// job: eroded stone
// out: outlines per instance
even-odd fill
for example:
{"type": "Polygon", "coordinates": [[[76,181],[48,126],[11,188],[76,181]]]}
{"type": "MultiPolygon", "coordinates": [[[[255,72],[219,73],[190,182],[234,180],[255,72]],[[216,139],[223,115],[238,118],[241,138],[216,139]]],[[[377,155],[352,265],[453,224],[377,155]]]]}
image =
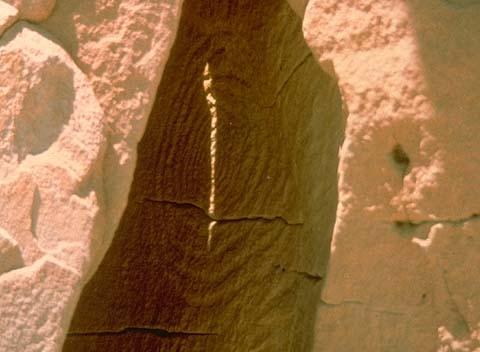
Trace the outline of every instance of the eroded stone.
{"type": "Polygon", "coordinates": [[[0,275],[9,271],[20,268],[24,265],[22,255],[18,244],[15,239],[10,236],[6,230],[0,228],[0,275]]]}
{"type": "Polygon", "coordinates": [[[3,1],[0,1],[0,36],[17,20],[19,16],[18,11],[16,8],[3,1]]]}
{"type": "Polygon", "coordinates": [[[469,239],[447,225],[458,226],[477,221],[479,192],[478,153],[480,146],[478,135],[479,90],[476,82],[480,77],[480,36],[465,34],[479,32],[478,6],[460,8],[452,6],[449,1],[332,1],[310,0],[304,22],[304,36],[319,61],[326,60],[332,63],[349,112],[345,142],[341,150],[338,210],[330,263],[322,300],[334,306],[327,315],[321,315],[325,305],[319,304],[317,347],[320,351],[354,350],[359,335],[349,336],[341,341],[334,337],[324,345],[321,340],[329,339],[327,331],[338,322],[345,329],[358,327],[358,313],[348,307],[352,301],[362,306],[359,311],[381,311],[399,316],[394,327],[370,314],[364,315],[364,324],[373,324],[386,335],[370,335],[360,349],[369,351],[406,350],[423,351],[446,347],[449,334],[463,343],[476,334],[478,319],[472,312],[480,310],[475,299],[479,288],[464,281],[466,274],[460,273],[450,251],[471,260],[470,251],[465,244],[469,241],[475,248],[474,231],[469,239]],[[449,227],[441,235],[431,237],[437,225],[449,227]],[[470,297],[471,310],[465,308],[465,297],[470,297]],[[438,252],[434,249],[441,241],[443,250],[438,252]],[[447,279],[442,272],[456,272],[447,279]]]}
{"type": "Polygon", "coordinates": [[[18,9],[20,19],[21,19],[33,22],[40,22],[45,20],[49,17],[53,10],[56,4],[56,0],[2,0],[7,3],[18,9]]]}

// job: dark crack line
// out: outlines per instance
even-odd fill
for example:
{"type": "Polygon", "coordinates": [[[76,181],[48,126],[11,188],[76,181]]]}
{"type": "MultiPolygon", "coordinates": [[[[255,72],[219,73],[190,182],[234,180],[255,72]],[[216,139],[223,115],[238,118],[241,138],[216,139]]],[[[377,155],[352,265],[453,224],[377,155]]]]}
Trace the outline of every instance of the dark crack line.
{"type": "Polygon", "coordinates": [[[301,276],[307,279],[314,281],[321,281],[323,280],[323,276],[314,273],[303,271],[287,269],[287,268],[279,264],[273,266],[276,270],[280,270],[283,273],[289,273],[301,276]]]}
{"type": "Polygon", "coordinates": [[[255,215],[253,216],[231,217],[223,217],[221,218],[214,216],[206,211],[204,208],[192,202],[184,201],[175,201],[162,199],[158,199],[150,197],[146,197],[142,199],[144,200],[139,200],[140,203],[145,201],[149,202],[169,204],[177,206],[193,207],[199,210],[207,217],[212,221],[219,223],[242,222],[249,221],[270,222],[279,221],[283,222],[287,226],[301,226],[305,223],[301,222],[292,222],[281,216],[259,216],[255,215]]]}
{"type": "Polygon", "coordinates": [[[465,218],[453,219],[448,219],[428,220],[412,221],[408,219],[406,220],[400,220],[394,221],[395,225],[399,227],[417,227],[425,225],[430,225],[432,226],[438,224],[448,224],[458,226],[465,224],[467,222],[476,220],[480,219],[480,215],[475,213],[470,216],[465,218]]]}
{"type": "Polygon", "coordinates": [[[99,331],[77,332],[70,332],[66,335],[69,336],[113,336],[126,334],[130,333],[147,334],[154,335],[160,337],[177,337],[200,336],[218,336],[218,333],[200,332],[169,331],[164,329],[141,327],[126,327],[120,330],[110,331],[99,331]]]}

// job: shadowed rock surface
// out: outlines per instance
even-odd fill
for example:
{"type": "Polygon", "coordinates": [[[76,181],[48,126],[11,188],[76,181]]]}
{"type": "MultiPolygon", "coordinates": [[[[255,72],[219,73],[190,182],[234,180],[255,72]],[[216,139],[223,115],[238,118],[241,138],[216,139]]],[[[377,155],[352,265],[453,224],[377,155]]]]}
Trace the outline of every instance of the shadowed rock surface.
{"type": "Polygon", "coordinates": [[[128,205],[112,245],[100,267],[82,294],[64,351],[118,351],[133,345],[139,351],[160,350],[205,351],[307,351],[313,340],[313,313],[327,263],[337,200],[336,185],[337,154],[343,133],[344,116],[336,83],[321,70],[304,42],[300,21],[285,1],[210,1],[202,4],[191,0],[185,2],[179,32],[157,94],[155,105],[138,151],[139,157],[128,205]]]}

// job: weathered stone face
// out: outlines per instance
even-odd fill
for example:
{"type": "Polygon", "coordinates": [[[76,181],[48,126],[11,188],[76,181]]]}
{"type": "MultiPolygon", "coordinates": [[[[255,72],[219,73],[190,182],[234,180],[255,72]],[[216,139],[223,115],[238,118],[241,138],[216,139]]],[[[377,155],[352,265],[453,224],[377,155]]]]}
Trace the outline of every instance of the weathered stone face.
{"type": "Polygon", "coordinates": [[[65,51],[49,39],[49,35],[33,25],[18,23],[9,29],[0,39],[0,79],[2,86],[0,122],[2,138],[0,145],[0,223],[1,227],[0,274],[0,314],[2,318],[0,350],[53,351],[62,343],[65,333],[64,314],[71,310],[78,296],[82,274],[88,265],[90,256],[98,250],[92,242],[98,231],[102,231],[99,192],[100,188],[96,180],[103,154],[104,134],[104,115],[86,77],[76,66],[65,51]]]}
{"type": "Polygon", "coordinates": [[[476,351],[480,346],[480,210],[478,117],[480,113],[480,8],[478,0],[309,0],[233,0],[185,1],[177,34],[182,0],[5,0],[0,2],[0,351],[48,352],[61,350],[68,330],[64,351],[257,351],[476,351]],[[80,292],[90,277],[70,325],[80,292]],[[341,149],[345,119],[348,110],[345,139],[341,149]]]}
{"type": "Polygon", "coordinates": [[[474,165],[478,165],[480,144],[477,137],[480,92],[478,88],[480,51],[479,22],[480,8],[452,6],[455,1],[334,1],[311,0],[308,6],[303,28],[306,40],[319,59],[332,61],[349,113],[345,143],[342,149],[340,165],[339,206],[328,274],[321,298],[328,304],[319,304],[316,333],[318,349],[324,351],[362,350],[375,351],[396,350],[400,351],[453,350],[458,347],[470,352],[478,346],[478,280],[474,279],[480,259],[478,252],[479,175],[474,165]],[[347,328],[353,334],[345,339],[341,333],[347,328]]]}
{"type": "Polygon", "coordinates": [[[51,15],[55,1],[1,1],[0,7],[0,272],[0,351],[56,351],[61,349],[74,307],[84,283],[95,269],[108,247],[125,205],[136,158],[135,149],[144,128],[148,111],[153,101],[147,97],[157,86],[175,30],[177,2],[170,2],[165,8],[160,1],[155,5],[124,1],[109,16],[94,19],[95,15],[114,4],[107,3],[59,1],[52,16],[40,26],[17,20],[42,21],[51,15]],[[81,21],[86,18],[90,21],[87,30],[105,36],[115,30],[123,33],[125,37],[109,37],[107,43],[90,34],[85,36],[81,21]],[[112,46],[120,44],[128,55],[105,56],[105,52],[112,53],[112,46]],[[115,68],[115,78],[109,74],[108,64],[115,68]],[[146,29],[161,28],[153,34],[146,29]],[[96,55],[94,61],[89,61],[92,51],[96,55]],[[138,32],[146,35],[139,39],[138,32]]]}
{"type": "Polygon", "coordinates": [[[339,93],[333,80],[321,70],[303,40],[300,21],[285,1],[237,1],[185,2],[178,34],[161,83],[145,134],[139,146],[139,158],[128,206],[114,241],[98,271],[84,290],[65,347],[66,351],[84,350],[119,349],[126,345],[161,350],[250,351],[260,347],[265,350],[307,350],[313,341],[313,311],[327,262],[336,203],[336,160],[344,122],[339,93]]]}
{"type": "Polygon", "coordinates": [[[56,0],[4,0],[0,3],[5,3],[10,5],[18,10],[18,15],[20,19],[32,22],[40,22],[45,20],[49,17],[53,10],[56,4],[56,0]]]}

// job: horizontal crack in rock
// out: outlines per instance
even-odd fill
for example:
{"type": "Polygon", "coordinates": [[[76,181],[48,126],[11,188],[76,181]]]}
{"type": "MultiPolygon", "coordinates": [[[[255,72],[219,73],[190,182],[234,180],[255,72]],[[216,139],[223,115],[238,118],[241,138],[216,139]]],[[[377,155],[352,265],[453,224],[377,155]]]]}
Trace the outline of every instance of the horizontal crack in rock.
{"type": "Polygon", "coordinates": [[[475,213],[470,216],[465,218],[453,219],[449,219],[427,220],[414,221],[408,220],[397,220],[393,222],[397,227],[404,228],[413,228],[425,225],[448,224],[457,226],[462,225],[467,222],[475,220],[480,219],[480,215],[475,213]]]}
{"type": "Polygon", "coordinates": [[[71,336],[104,336],[119,335],[131,333],[146,334],[150,334],[155,335],[161,337],[174,337],[197,336],[215,336],[219,335],[218,333],[204,332],[199,332],[169,331],[164,329],[144,327],[126,327],[119,330],[92,331],[82,332],[70,332],[66,335],[71,336]]]}
{"type": "Polygon", "coordinates": [[[226,217],[220,218],[208,213],[204,208],[192,202],[183,201],[175,201],[162,199],[158,199],[149,197],[146,197],[138,202],[148,201],[147,202],[161,203],[174,205],[178,206],[182,206],[193,207],[202,211],[207,218],[218,223],[234,222],[253,221],[261,221],[268,222],[279,221],[283,222],[286,226],[301,226],[305,223],[301,222],[290,221],[281,216],[264,216],[258,215],[235,217],[226,217]]]}
{"type": "Polygon", "coordinates": [[[286,273],[290,273],[298,275],[310,280],[316,281],[320,281],[323,280],[323,276],[314,273],[303,271],[288,269],[285,267],[279,264],[273,266],[277,270],[281,270],[281,272],[286,273]]]}

